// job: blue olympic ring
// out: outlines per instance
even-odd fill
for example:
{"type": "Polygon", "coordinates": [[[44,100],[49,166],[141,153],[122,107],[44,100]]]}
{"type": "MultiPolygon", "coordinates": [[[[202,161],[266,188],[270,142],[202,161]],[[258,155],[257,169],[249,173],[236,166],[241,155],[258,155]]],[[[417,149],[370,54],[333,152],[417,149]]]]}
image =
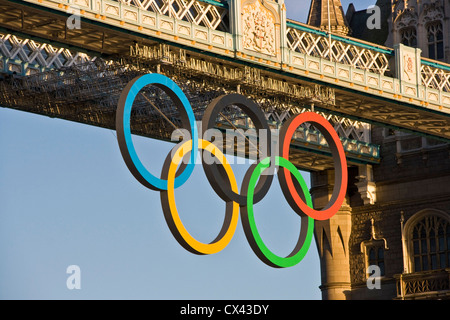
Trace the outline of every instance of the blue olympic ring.
{"type": "Polygon", "coordinates": [[[167,180],[156,177],[147,170],[140,160],[137,154],[132,141],[130,124],[131,112],[133,104],[139,91],[148,85],[153,85],[163,90],[173,101],[179,110],[183,123],[189,125],[190,129],[192,144],[192,150],[189,161],[185,168],[175,179],[175,188],[178,188],[188,180],[194,169],[198,146],[198,131],[194,114],[191,104],[179,86],[173,81],[167,77],[160,74],[153,73],[141,76],[130,82],[121,94],[119,106],[124,109],[117,112],[116,125],[118,135],[118,139],[124,141],[124,147],[121,147],[122,154],[128,167],[133,174],[141,183],[150,188],[158,191],[167,190],[168,186],[167,180]]]}

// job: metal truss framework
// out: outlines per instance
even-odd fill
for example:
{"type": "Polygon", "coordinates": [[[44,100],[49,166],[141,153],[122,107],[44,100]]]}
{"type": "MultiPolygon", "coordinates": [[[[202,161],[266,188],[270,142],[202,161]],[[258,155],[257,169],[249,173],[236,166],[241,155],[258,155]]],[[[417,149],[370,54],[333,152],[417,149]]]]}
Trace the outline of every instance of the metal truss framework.
{"type": "Polygon", "coordinates": [[[421,76],[423,84],[427,87],[446,92],[450,92],[450,70],[445,70],[436,67],[431,63],[430,65],[422,64],[421,71],[421,76]]]}
{"type": "Polygon", "coordinates": [[[118,0],[118,1],[126,4],[135,6],[142,9],[176,18],[180,20],[186,21],[215,30],[217,29],[222,31],[229,32],[228,14],[228,10],[227,6],[218,1],[214,1],[207,2],[195,0],[118,0]]]}
{"type": "MultiPolygon", "coordinates": [[[[393,49],[366,43],[360,40],[356,42],[352,39],[336,35],[331,35],[331,41],[327,33],[317,30],[312,30],[294,22],[288,22],[287,35],[287,42],[290,49],[296,52],[333,61],[359,69],[368,71],[382,75],[388,75],[392,77],[396,70],[391,70],[395,56],[393,49]]],[[[450,92],[450,66],[441,64],[436,64],[433,60],[422,58],[421,65],[421,77],[422,85],[427,88],[434,89],[445,92],[450,92]]]]}
{"type": "MultiPolygon", "coordinates": [[[[387,74],[392,76],[394,70],[390,70],[391,61],[394,57],[394,50],[386,47],[376,46],[359,40],[357,44],[352,40],[341,36],[333,35],[329,38],[327,33],[309,28],[305,28],[293,21],[289,21],[286,29],[287,44],[292,51],[303,53],[310,56],[323,58],[360,69],[369,71],[383,75],[387,74]]],[[[183,0],[114,0],[133,6],[181,20],[186,21],[215,30],[230,32],[228,6],[219,1],[183,0]]],[[[422,84],[426,87],[443,91],[450,92],[450,70],[444,70],[440,68],[422,65],[422,84]]],[[[75,3],[81,3],[88,0],[76,0],[75,3]]]]}
{"type": "Polygon", "coordinates": [[[94,61],[97,57],[89,57],[86,53],[74,52],[68,49],[58,48],[46,43],[40,43],[30,39],[22,39],[10,34],[0,34],[0,72],[23,75],[30,75],[52,69],[56,69],[64,67],[70,67],[76,64],[81,64],[94,61]]]}
{"type": "Polygon", "coordinates": [[[323,31],[318,31],[312,34],[311,30],[306,31],[299,25],[292,23],[288,23],[287,34],[287,41],[288,45],[291,50],[311,56],[323,58],[360,69],[365,70],[384,75],[390,71],[390,67],[389,62],[393,54],[392,49],[384,48],[377,50],[373,47],[369,48],[343,41],[341,37],[334,36],[330,39],[323,31]]]}
{"type": "MultiPolygon", "coordinates": [[[[42,101],[41,107],[32,109],[21,97],[3,97],[6,106],[109,128],[113,128],[111,118],[114,94],[104,95],[105,92],[114,93],[113,83],[116,89],[124,86],[124,81],[135,75],[146,71],[166,74],[181,84],[184,90],[191,90],[190,100],[196,105],[205,106],[209,100],[223,92],[240,92],[253,98],[263,107],[273,128],[277,126],[288,117],[314,107],[316,112],[323,112],[335,126],[343,140],[349,159],[357,163],[377,163],[379,156],[379,147],[370,144],[370,127],[367,122],[384,125],[442,138],[446,141],[450,141],[450,120],[435,114],[413,109],[408,105],[381,99],[327,83],[283,71],[278,73],[271,69],[206,54],[201,51],[175,45],[169,41],[167,45],[160,46],[161,41],[131,34],[124,29],[112,29],[84,21],[81,29],[68,29],[63,17],[25,6],[11,6],[10,1],[0,0],[0,25],[23,37],[2,38],[2,58],[0,62],[4,72],[28,75],[60,67],[73,68],[76,62],[93,62],[99,54],[105,55],[107,61],[117,61],[108,67],[112,78],[107,81],[94,75],[89,76],[97,89],[96,93],[87,94],[85,89],[90,87],[86,81],[76,93],[67,83],[66,87],[48,91],[36,100],[42,101]],[[83,102],[63,102],[63,97],[73,97],[80,94],[86,97],[83,102]],[[54,44],[60,44],[65,49],[55,48],[54,44]]],[[[348,63],[356,68],[381,74],[389,72],[386,60],[391,54],[359,46],[352,43],[343,48],[347,42],[332,38],[332,58],[343,64],[348,63]]],[[[314,128],[299,129],[295,163],[303,169],[312,170],[332,167],[326,143],[314,128]]],[[[142,108],[135,107],[137,116],[144,115],[135,125],[135,133],[162,139],[168,139],[167,131],[174,129],[161,122],[160,116],[142,108]]],[[[310,50],[303,53],[328,58],[323,34],[310,33],[296,42],[295,51],[310,50]]],[[[442,84],[442,69],[429,65],[433,75],[429,85],[442,84]]],[[[67,69],[65,75],[88,71],[77,67],[73,71],[67,69]]],[[[299,37],[298,26],[288,25],[288,34],[292,34],[294,29],[299,37]]],[[[13,87],[21,87],[20,81],[15,79],[8,83],[13,87]]],[[[288,45],[293,45],[294,36],[288,36],[288,45]]],[[[244,119],[236,117],[235,127],[244,119]]],[[[76,76],[67,76],[75,84],[76,76]]],[[[171,120],[176,124],[176,113],[171,120]]],[[[5,83],[2,89],[9,91],[5,83]]],[[[170,114],[170,108],[165,109],[170,114]]]]}
{"type": "Polygon", "coordinates": [[[8,34],[12,31],[21,38],[33,40],[43,43],[57,43],[60,48],[70,49],[74,52],[79,52],[88,53],[92,56],[97,56],[103,54],[126,54],[128,51],[128,46],[119,50],[124,43],[130,44],[130,39],[125,39],[110,31],[91,25],[83,25],[83,29],[69,29],[66,24],[66,20],[57,15],[51,15],[43,14],[39,9],[22,7],[20,4],[13,4],[6,1],[0,0],[0,29],[4,28],[4,34],[8,34]]]}
{"type": "MultiPolygon", "coordinates": [[[[121,91],[128,82],[139,74],[158,71],[175,79],[186,93],[194,108],[197,118],[201,119],[204,109],[212,99],[224,93],[241,92],[255,99],[266,112],[266,117],[273,129],[277,128],[292,115],[310,110],[301,103],[310,102],[313,97],[321,98],[325,101],[332,100],[332,90],[320,88],[299,88],[289,91],[288,87],[274,84],[274,82],[255,78],[257,71],[248,69],[236,70],[221,68],[197,59],[186,57],[186,53],[182,51],[175,55],[167,45],[158,45],[140,50],[138,46],[131,48],[130,61],[123,63],[107,62],[101,59],[92,59],[82,53],[83,59],[69,59],[62,64],[60,54],[64,57],[78,57],[67,49],[62,50],[54,48],[47,52],[47,47],[33,41],[30,50],[24,48],[30,41],[9,35],[1,35],[0,48],[11,55],[12,59],[4,59],[4,72],[10,74],[17,69],[18,73],[26,76],[10,76],[5,78],[0,85],[0,103],[4,106],[103,127],[114,129],[115,108],[121,91]],[[28,64],[33,66],[33,70],[43,69],[48,71],[32,74],[24,67],[28,64]],[[269,91],[264,97],[259,93],[269,91]],[[143,52],[147,53],[143,56],[137,56],[143,52]],[[53,63],[58,60],[62,65],[53,63]],[[18,55],[22,56],[18,59],[13,59],[18,55]]],[[[171,105],[171,100],[149,88],[136,102],[133,108],[133,132],[140,135],[169,141],[175,126],[180,123],[177,110],[171,105]]],[[[370,129],[367,124],[333,115],[322,113],[333,124],[340,135],[350,161],[354,163],[377,163],[379,159],[379,147],[369,143],[370,129]]],[[[296,133],[292,159],[299,167],[309,170],[323,169],[332,166],[327,142],[321,134],[310,125],[305,125],[296,133]]],[[[247,116],[238,110],[230,109],[226,119],[218,119],[218,129],[248,129],[252,127],[247,116]]]]}
{"type": "MultiPolygon", "coordinates": [[[[335,96],[334,103],[329,103],[322,101],[315,103],[316,110],[320,110],[352,119],[417,133],[450,141],[450,121],[448,116],[435,110],[413,105],[403,97],[394,95],[394,98],[387,98],[380,88],[372,88],[368,85],[361,90],[359,85],[344,87],[334,79],[322,79],[323,73],[312,76],[312,72],[300,71],[293,73],[282,66],[278,69],[271,67],[265,67],[256,61],[247,60],[241,61],[243,56],[231,58],[213,54],[198,49],[199,45],[191,46],[180,46],[186,50],[187,55],[219,65],[242,69],[246,66],[259,70],[264,77],[287,83],[308,87],[315,83],[325,87],[334,88],[335,96]]],[[[37,39],[42,42],[58,43],[67,48],[75,47],[73,51],[87,52],[92,56],[101,54],[116,59],[129,56],[131,47],[138,43],[144,45],[151,46],[157,43],[168,43],[173,50],[181,48],[176,41],[162,40],[156,37],[146,37],[122,28],[111,28],[101,22],[95,23],[88,20],[83,20],[81,29],[69,30],[66,25],[64,16],[29,5],[25,1],[23,6],[15,2],[7,0],[0,0],[0,27],[7,27],[9,31],[26,38],[37,39]]],[[[344,39],[340,42],[350,42],[344,39]]],[[[335,41],[339,40],[333,35],[335,41]]],[[[346,52],[351,52],[350,47],[346,52]]],[[[314,33],[320,33],[317,29],[314,33]]]]}
{"type": "MultiPolygon", "coordinates": [[[[130,48],[130,60],[144,67],[161,64],[170,65],[191,74],[195,73],[220,80],[220,87],[231,88],[252,97],[259,102],[266,112],[267,120],[272,123],[272,128],[277,128],[286,120],[293,115],[301,113],[311,109],[311,104],[318,102],[334,104],[335,98],[334,90],[317,85],[313,86],[296,85],[288,82],[271,78],[263,75],[261,70],[249,67],[239,68],[232,68],[222,65],[187,56],[185,50],[173,51],[166,45],[157,45],[150,47],[137,45],[130,48]],[[304,107],[305,103],[308,107],[304,107]]],[[[367,123],[321,112],[322,115],[335,125],[335,129],[342,138],[366,143],[370,143],[370,127],[367,123]]],[[[220,91],[219,86],[210,89],[220,91]]],[[[309,129],[307,123],[304,128],[309,129]]]]}

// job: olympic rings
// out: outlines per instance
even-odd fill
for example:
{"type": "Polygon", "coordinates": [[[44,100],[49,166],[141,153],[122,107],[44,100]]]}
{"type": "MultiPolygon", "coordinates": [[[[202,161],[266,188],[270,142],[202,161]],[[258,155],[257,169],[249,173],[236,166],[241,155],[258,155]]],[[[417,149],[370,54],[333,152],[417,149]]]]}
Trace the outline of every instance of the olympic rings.
{"type": "MultiPolygon", "coordinates": [[[[304,215],[301,216],[301,228],[298,241],[293,251],[285,258],[280,257],[272,252],[267,248],[258,232],[254,218],[253,205],[254,189],[258,178],[264,170],[270,166],[270,158],[266,158],[258,164],[253,171],[249,170],[244,180],[242,191],[247,193],[247,206],[242,207],[242,221],[245,234],[248,241],[255,254],[264,262],[270,266],[279,268],[290,267],[299,263],[304,257],[308,251],[312,240],[313,234],[314,219],[304,215]]],[[[287,170],[292,173],[299,183],[304,194],[308,205],[312,207],[312,200],[307,187],[306,183],[301,175],[294,165],[286,159],[280,157],[276,157],[276,166],[284,167],[287,170]]]]}
{"type": "MultiPolygon", "coordinates": [[[[271,155],[271,131],[263,113],[260,110],[256,103],[245,97],[239,94],[228,94],[230,95],[220,96],[212,101],[205,111],[202,122],[203,134],[210,128],[215,126],[217,117],[225,107],[232,105],[238,106],[249,116],[257,130],[262,131],[266,135],[265,140],[267,142],[267,155],[271,155]]],[[[245,205],[247,200],[246,195],[241,195],[237,192],[233,192],[228,188],[225,187],[224,178],[216,164],[207,164],[203,162],[203,168],[210,184],[217,194],[225,201],[233,200],[241,205],[245,205]]],[[[272,165],[270,169],[270,174],[264,175],[256,186],[255,193],[255,203],[259,202],[265,196],[269,189],[273,179],[273,173],[274,169],[272,165]]]]}
{"type": "Polygon", "coordinates": [[[139,91],[148,85],[153,85],[163,90],[174,102],[177,108],[180,109],[180,115],[184,128],[188,127],[194,145],[193,146],[189,162],[186,166],[181,167],[175,179],[175,186],[176,188],[184,184],[191,175],[194,168],[198,145],[198,132],[193,111],[191,106],[187,98],[179,86],[169,78],[159,74],[147,74],[142,76],[137,77],[127,84],[119,99],[116,117],[116,125],[117,137],[122,155],[127,166],[136,179],[145,186],[155,191],[167,190],[167,180],[160,179],[151,174],[144,166],[140,160],[135,150],[131,136],[130,121],[132,105],[139,91]]]}
{"type": "Polygon", "coordinates": [[[138,181],[150,189],[160,191],[160,195],[164,216],[170,230],[175,238],[186,250],[199,255],[216,253],[224,249],[232,239],[238,223],[240,210],[245,235],[252,249],[261,261],[272,267],[282,268],[294,266],[304,258],[311,244],[315,220],[329,220],[340,208],[345,198],[348,179],[345,152],[338,136],[331,124],[323,117],[315,113],[307,112],[294,117],[287,121],[280,130],[279,156],[275,156],[271,147],[271,132],[263,113],[254,102],[239,94],[232,94],[215,98],[206,109],[202,122],[202,135],[207,130],[216,126],[217,118],[227,106],[236,105],[251,118],[256,129],[265,132],[263,138],[267,143],[266,155],[260,152],[264,159],[251,165],[244,178],[240,192],[232,169],[226,158],[219,148],[211,142],[198,137],[198,132],[192,107],[181,89],[170,78],[157,74],[149,74],[136,78],[127,85],[119,100],[116,118],[117,137],[121,153],[128,168],[138,181]],[[183,126],[189,130],[191,136],[175,146],[165,159],[160,178],[155,177],[144,167],[136,153],[131,137],[130,121],[132,105],[139,91],[151,83],[166,92],[179,110],[183,126]],[[202,243],[191,236],[182,223],[175,203],[175,189],[184,184],[192,173],[197,155],[199,149],[208,152],[217,159],[219,163],[209,164],[203,163],[203,168],[208,180],[215,191],[226,203],[226,210],[223,225],[217,237],[210,243],[202,243]],[[315,210],[306,183],[297,169],[289,160],[289,149],[296,129],[305,122],[310,122],[321,132],[327,141],[334,160],[335,172],[335,184],[332,196],[327,206],[321,210],[315,210]],[[255,223],[253,205],[263,199],[271,185],[276,166],[280,168],[278,172],[278,179],[285,198],[291,207],[301,218],[300,234],[296,246],[288,256],[280,257],[269,250],[260,236],[255,223]],[[188,158],[190,162],[186,164],[181,160],[188,158]]]}
{"type": "MultiPolygon", "coordinates": [[[[239,219],[239,205],[235,202],[231,201],[227,201],[226,206],[226,213],[223,226],[217,238],[209,244],[202,243],[193,238],[185,228],[180,219],[176,206],[174,192],[174,187],[175,173],[177,166],[181,161],[184,155],[192,150],[192,141],[190,140],[177,147],[172,158],[170,152],[163,167],[162,178],[167,178],[168,184],[168,189],[160,193],[164,215],[169,228],[176,239],[186,250],[196,254],[211,254],[219,252],[226,247],[234,235],[239,219]]],[[[209,152],[216,156],[224,167],[233,191],[237,192],[238,188],[234,174],[226,158],[223,154],[215,145],[208,141],[204,140],[200,140],[200,148],[209,152]]]]}
{"type": "Polygon", "coordinates": [[[306,122],[311,122],[325,137],[333,156],[335,171],[335,183],[331,199],[325,208],[319,211],[310,207],[304,202],[296,191],[291,175],[287,173],[287,169],[280,170],[278,176],[283,193],[292,209],[298,213],[303,213],[316,220],[326,220],[332,217],[339,209],[344,201],[346,192],[348,179],[347,164],[344,149],[336,132],[329,122],[321,116],[312,112],[306,112],[288,120],[283,126],[280,131],[280,149],[279,153],[284,159],[289,159],[289,152],[291,141],[296,129],[302,124],[306,122]]]}

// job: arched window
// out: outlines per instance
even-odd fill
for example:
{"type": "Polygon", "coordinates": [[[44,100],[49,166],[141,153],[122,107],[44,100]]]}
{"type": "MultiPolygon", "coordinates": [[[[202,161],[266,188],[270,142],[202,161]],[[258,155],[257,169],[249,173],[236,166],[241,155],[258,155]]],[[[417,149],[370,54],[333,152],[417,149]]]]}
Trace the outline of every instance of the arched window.
{"type": "MultiPolygon", "coordinates": [[[[385,263],[385,250],[388,250],[387,242],[385,238],[381,237],[375,232],[374,220],[372,217],[371,222],[371,239],[361,242],[361,253],[364,253],[365,256],[366,268],[367,271],[369,267],[377,266],[379,268],[380,276],[385,276],[386,272],[385,263]]],[[[367,274],[368,277],[371,274],[367,274]]]]}
{"type": "Polygon", "coordinates": [[[408,46],[413,47],[417,47],[417,32],[415,27],[408,27],[400,30],[401,43],[408,46]]]}
{"type": "Polygon", "coordinates": [[[436,211],[429,211],[423,211],[417,214],[410,219],[409,224],[405,225],[405,229],[408,234],[409,250],[410,272],[418,272],[432,270],[442,269],[450,267],[450,215],[436,211]]]}
{"type": "Polygon", "coordinates": [[[428,24],[427,27],[428,49],[428,57],[431,59],[435,59],[437,60],[444,59],[444,41],[443,28],[442,23],[438,21],[439,22],[433,22],[428,24]]]}
{"type": "Polygon", "coordinates": [[[381,242],[382,245],[369,247],[368,250],[369,250],[368,255],[368,264],[369,266],[374,265],[378,266],[380,269],[380,276],[384,276],[385,274],[384,253],[384,242],[381,242]]]}

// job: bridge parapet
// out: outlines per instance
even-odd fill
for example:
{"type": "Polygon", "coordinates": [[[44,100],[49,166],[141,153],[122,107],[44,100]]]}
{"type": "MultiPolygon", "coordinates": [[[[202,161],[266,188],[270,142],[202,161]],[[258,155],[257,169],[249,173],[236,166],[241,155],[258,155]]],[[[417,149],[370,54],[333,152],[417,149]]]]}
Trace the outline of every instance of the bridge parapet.
{"type": "Polygon", "coordinates": [[[24,1],[67,13],[73,13],[74,7],[78,8],[81,19],[88,19],[107,26],[116,27],[164,41],[201,50],[228,59],[290,74],[305,77],[344,88],[398,101],[406,102],[416,106],[439,111],[450,112],[450,65],[421,58],[421,54],[406,56],[416,61],[404,61],[405,46],[397,48],[388,48],[349,37],[329,33],[298,22],[286,19],[286,8],[283,1],[236,0],[230,1],[204,0],[95,0],[24,0],[24,1]],[[399,75],[405,71],[413,72],[410,68],[412,64],[417,68],[415,72],[419,75],[417,83],[410,83],[399,75]]]}
{"type": "MultiPolygon", "coordinates": [[[[171,17],[209,28],[214,30],[218,30],[228,32],[230,31],[228,20],[228,3],[224,1],[208,0],[172,0],[168,1],[146,0],[113,0],[115,1],[124,3],[131,6],[135,6],[142,9],[171,17]]],[[[77,0],[83,2],[83,0],[77,0]]],[[[86,0],[84,2],[86,5],[86,0]]]]}
{"type": "Polygon", "coordinates": [[[287,41],[290,49],[294,52],[302,53],[313,57],[322,58],[359,69],[382,75],[392,75],[390,63],[395,54],[393,49],[377,45],[341,35],[330,34],[324,31],[291,20],[287,20],[287,41]]]}
{"type": "Polygon", "coordinates": [[[97,57],[90,56],[84,53],[59,47],[30,39],[26,39],[18,37],[12,34],[0,33],[0,73],[16,74],[23,76],[28,76],[54,69],[72,66],[94,61],[97,57]]]}
{"type": "MultiPolygon", "coordinates": [[[[263,89],[267,96],[273,93],[282,97],[295,99],[305,89],[317,86],[334,91],[334,99],[315,103],[316,109],[361,121],[390,126],[395,129],[403,129],[450,140],[450,121],[447,116],[450,112],[450,66],[442,63],[421,58],[419,50],[399,45],[392,49],[350,38],[328,33],[301,23],[286,19],[286,8],[283,1],[238,0],[228,1],[202,0],[94,0],[0,0],[0,25],[15,33],[29,35],[55,43],[59,43],[84,50],[94,55],[99,54],[117,59],[130,57],[130,47],[137,43],[144,46],[167,45],[172,52],[185,52],[190,58],[184,64],[176,64],[203,73],[208,68],[217,73],[228,70],[235,73],[234,85],[253,85],[255,90],[263,89]],[[81,20],[81,29],[69,29],[66,22],[75,16],[81,20]]],[[[45,61],[37,62],[30,54],[24,68],[47,64],[56,54],[46,47],[41,53],[45,61]]],[[[70,64],[63,50],[59,60],[64,68],[70,64]]],[[[7,56],[3,68],[9,70],[5,64],[16,63],[12,57],[7,56]]]]}
{"type": "MultiPolygon", "coordinates": [[[[1,73],[17,75],[3,82],[0,86],[0,105],[109,128],[115,128],[112,119],[121,89],[136,75],[148,72],[150,66],[160,65],[161,73],[173,76],[188,95],[195,112],[200,118],[207,103],[218,94],[235,92],[239,88],[257,101],[265,112],[269,126],[273,129],[277,129],[292,115],[309,111],[311,107],[302,105],[301,101],[308,101],[312,99],[333,100],[333,90],[321,86],[311,87],[296,86],[274,79],[267,79],[260,74],[257,69],[220,66],[188,56],[182,49],[175,53],[166,45],[157,45],[150,47],[131,46],[130,58],[136,63],[117,64],[52,46],[48,48],[35,40],[23,39],[13,35],[0,33],[0,50],[6,50],[12,58],[0,60],[0,64],[5,67],[1,73]],[[277,96],[287,99],[274,105],[277,96]],[[63,68],[62,60],[68,57],[72,57],[63,68]],[[296,101],[301,103],[289,103],[289,97],[296,101]],[[185,79],[182,70],[189,75],[185,79]],[[218,82],[227,84],[222,88],[218,82]],[[268,94],[271,98],[263,97],[268,94]]],[[[378,163],[380,159],[379,146],[370,143],[370,127],[367,123],[317,111],[330,121],[341,138],[345,151],[351,163],[378,163]]],[[[304,124],[294,136],[293,148],[302,154],[296,161],[297,165],[306,169],[328,166],[330,152],[326,141],[322,134],[309,124],[304,124]],[[305,150],[309,156],[305,158],[305,150]]],[[[159,123],[160,114],[149,108],[145,100],[133,107],[137,115],[139,124],[136,133],[160,139],[169,139],[171,127],[163,129],[165,125],[149,126],[149,122],[159,123]]],[[[227,120],[219,126],[224,129],[231,124],[230,128],[247,130],[253,128],[248,126],[249,119],[245,114],[234,113],[228,115],[227,120]]],[[[169,101],[159,101],[158,105],[167,116],[177,123],[177,115],[169,101]]]]}

